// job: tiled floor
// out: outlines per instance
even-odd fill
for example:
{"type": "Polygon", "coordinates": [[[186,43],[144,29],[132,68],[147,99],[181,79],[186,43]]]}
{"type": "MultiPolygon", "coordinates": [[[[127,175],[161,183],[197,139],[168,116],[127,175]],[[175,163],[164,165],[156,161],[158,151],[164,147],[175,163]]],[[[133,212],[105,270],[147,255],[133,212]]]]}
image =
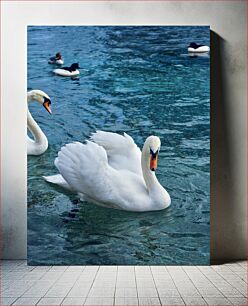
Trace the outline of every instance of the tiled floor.
{"type": "Polygon", "coordinates": [[[157,305],[247,305],[247,262],[238,262],[230,264],[206,266],[85,266],[27,266],[26,261],[2,261],[1,268],[1,300],[0,305],[23,305],[27,306],[36,305],[157,305]]]}

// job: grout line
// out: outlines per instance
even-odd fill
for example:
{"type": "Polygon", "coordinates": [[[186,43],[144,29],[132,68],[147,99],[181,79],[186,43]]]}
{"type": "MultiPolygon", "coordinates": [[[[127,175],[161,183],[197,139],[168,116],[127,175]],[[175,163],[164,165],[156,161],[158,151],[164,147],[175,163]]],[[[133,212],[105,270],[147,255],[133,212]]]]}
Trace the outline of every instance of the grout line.
{"type": "MultiPolygon", "coordinates": [[[[10,305],[13,305],[19,298],[19,297],[15,299],[10,305]]],[[[1,297],[1,299],[2,299],[2,298],[1,297]]]]}
{"type": "MultiPolygon", "coordinates": [[[[207,280],[209,280],[212,285],[219,291],[222,296],[226,298],[224,295],[218,288],[211,280],[211,279],[208,278],[206,274],[205,275],[203,271],[202,273],[207,280]]],[[[214,269],[212,269],[214,272],[218,274],[214,269]]],[[[199,271],[202,271],[197,267],[199,266],[196,266],[199,271]]]]}
{"type": "MultiPolygon", "coordinates": [[[[95,274],[95,276],[93,280],[90,288],[87,294],[85,299],[84,304],[85,305],[87,299],[92,288],[95,281],[100,268],[100,266],[98,266],[98,268],[95,274]]],[[[86,266],[85,267],[86,269],[86,266]]]]}
{"type": "MultiPolygon", "coordinates": [[[[230,299],[234,297],[230,297],[226,299],[230,302],[232,305],[239,306],[239,305],[235,304],[230,299]]],[[[246,304],[242,305],[245,306],[245,305],[247,306],[248,300],[246,296],[246,300],[247,301],[246,304]]],[[[237,297],[237,300],[239,297],[237,297]]],[[[241,298],[243,299],[242,297],[241,298]]],[[[241,306],[241,305],[240,306],[241,306]]]]}
{"type": "Polygon", "coordinates": [[[114,294],[113,305],[115,305],[115,300],[116,292],[117,284],[118,270],[119,266],[117,266],[116,276],[115,281],[115,287],[114,294]]]}
{"type": "MultiPolygon", "coordinates": [[[[85,268],[85,265],[83,269],[82,270],[82,272],[81,270],[78,276],[75,280],[72,286],[65,296],[62,300],[61,304],[61,306],[63,302],[68,296],[68,295],[74,286],[77,281],[80,277],[81,273],[83,273],[83,272],[85,268]]],[[[77,272],[73,272],[71,273],[75,273],[77,272]]],[[[69,267],[65,270],[66,271],[69,267]]]]}
{"type": "Polygon", "coordinates": [[[184,300],[177,286],[176,285],[175,281],[174,280],[167,267],[166,265],[165,268],[172,280],[175,286],[175,287],[177,290],[184,304],[185,304],[184,300]]]}
{"type": "MultiPolygon", "coordinates": [[[[225,279],[218,271],[217,273],[221,278],[225,280],[226,283],[230,285],[230,286],[238,291],[245,297],[246,297],[239,289],[239,288],[233,286],[233,284],[231,284],[229,280],[225,279]]],[[[239,279],[245,283],[243,279],[242,280],[241,278],[239,279]]],[[[247,283],[246,286],[247,288],[247,283]]]]}
{"type": "Polygon", "coordinates": [[[42,298],[43,297],[39,298],[36,304],[34,305],[38,305],[40,301],[42,298]]]}
{"type": "MultiPolygon", "coordinates": [[[[196,289],[199,294],[202,299],[203,297],[201,293],[198,289],[195,284],[192,280],[190,276],[187,272],[187,271],[182,268],[185,273],[188,277],[190,281],[193,285],[195,289],[196,289]]],[[[200,273],[201,274],[205,277],[201,270],[200,269],[198,270],[200,273]]]]}
{"type": "Polygon", "coordinates": [[[240,272],[233,271],[242,281],[247,282],[247,268],[245,272],[246,272],[246,274],[245,281],[238,273],[240,272]]]}
{"type": "Polygon", "coordinates": [[[134,271],[135,281],[136,291],[138,303],[139,306],[139,302],[138,289],[137,283],[136,270],[134,265],[134,271]]]}
{"type": "MultiPolygon", "coordinates": [[[[36,280],[23,294],[19,297],[23,297],[24,294],[34,286],[35,286],[38,281],[39,283],[39,280],[42,280],[40,279],[38,280],[36,280]]],[[[58,279],[57,280],[53,282],[44,294],[43,296],[44,298],[46,294],[56,282],[58,279]]],[[[44,276],[46,274],[45,272],[44,276]]]]}
{"type": "Polygon", "coordinates": [[[156,284],[153,273],[151,267],[152,266],[149,266],[150,268],[151,273],[154,284],[158,297],[160,304],[161,306],[162,304],[159,294],[156,284]]]}

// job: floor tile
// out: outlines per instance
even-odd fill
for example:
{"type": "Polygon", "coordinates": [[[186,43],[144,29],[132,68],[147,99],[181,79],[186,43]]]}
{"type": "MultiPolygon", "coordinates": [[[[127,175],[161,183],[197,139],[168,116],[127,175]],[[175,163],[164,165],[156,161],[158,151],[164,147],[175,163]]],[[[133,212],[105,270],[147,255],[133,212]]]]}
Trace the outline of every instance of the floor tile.
{"type": "Polygon", "coordinates": [[[83,306],[85,302],[86,298],[65,298],[62,303],[61,305],[66,305],[70,306],[68,305],[73,306],[71,305],[75,306],[73,305],[83,306]]]}
{"type": "Polygon", "coordinates": [[[237,290],[230,285],[229,286],[223,287],[218,286],[218,290],[226,297],[243,297],[242,293],[237,290]]]}
{"type": "Polygon", "coordinates": [[[46,272],[50,270],[52,266],[36,266],[33,270],[33,272],[37,272],[44,271],[46,272]]]}
{"type": "Polygon", "coordinates": [[[115,297],[121,297],[130,298],[137,297],[137,291],[136,287],[127,288],[117,287],[115,293],[115,297]]]}
{"type": "Polygon", "coordinates": [[[116,266],[100,266],[99,268],[99,272],[117,272],[118,267],[116,266]]]}
{"type": "Polygon", "coordinates": [[[55,285],[51,287],[45,295],[45,297],[51,297],[55,298],[58,297],[65,297],[68,293],[70,290],[72,286],[71,285],[67,286],[69,285],[56,285],[55,283],[55,285]]]}
{"type": "Polygon", "coordinates": [[[141,298],[137,299],[139,300],[139,306],[150,306],[148,305],[155,306],[160,306],[161,304],[159,299],[157,298],[151,298],[147,297],[149,298],[141,298]]]}
{"type": "Polygon", "coordinates": [[[142,278],[136,278],[136,283],[138,287],[143,287],[141,288],[148,287],[154,287],[155,285],[155,284],[152,278],[148,279],[142,278]]]}
{"type": "Polygon", "coordinates": [[[133,298],[135,297],[131,298],[117,297],[115,299],[115,305],[122,306],[131,305],[129,306],[138,305],[138,298],[133,298]]]}
{"type": "Polygon", "coordinates": [[[16,299],[17,301],[17,297],[11,297],[13,298],[9,297],[1,297],[1,305],[7,306],[9,305],[13,305],[11,304],[15,302],[16,299]]]}
{"type": "Polygon", "coordinates": [[[111,287],[115,287],[115,281],[111,280],[112,281],[107,280],[103,281],[105,280],[96,281],[98,280],[94,281],[93,286],[92,284],[92,288],[100,288],[105,287],[103,288],[111,287]]]}
{"type": "Polygon", "coordinates": [[[155,287],[148,288],[144,287],[139,287],[137,288],[138,292],[138,297],[158,297],[158,293],[155,287]]]}
{"type": "Polygon", "coordinates": [[[133,272],[133,274],[135,270],[135,266],[118,266],[118,273],[125,272],[123,273],[129,272],[133,272]]]}
{"type": "Polygon", "coordinates": [[[109,306],[114,305],[114,298],[87,298],[84,305],[88,305],[90,306],[95,305],[99,306],[104,305],[109,306]]]}
{"type": "Polygon", "coordinates": [[[193,287],[194,288],[189,288],[185,287],[187,288],[177,288],[179,292],[182,297],[201,297],[201,295],[197,290],[197,289],[193,287]]]}
{"type": "Polygon", "coordinates": [[[63,298],[42,298],[37,305],[52,306],[52,305],[57,306],[61,304],[63,300],[63,298]]]}
{"type": "Polygon", "coordinates": [[[180,298],[176,297],[178,298],[174,298],[164,297],[162,298],[160,298],[161,304],[162,306],[181,305],[185,305],[184,301],[180,298]]]}
{"type": "Polygon", "coordinates": [[[186,305],[198,306],[207,305],[207,304],[203,298],[199,297],[183,297],[183,299],[186,305]]]}
{"type": "Polygon", "coordinates": [[[24,298],[20,297],[22,298],[17,299],[14,304],[11,305],[19,305],[17,306],[21,305],[28,306],[26,305],[31,306],[35,306],[38,302],[41,299],[36,297],[35,299],[34,297],[30,298],[24,298]]]}
{"type": "Polygon", "coordinates": [[[205,297],[214,298],[222,298],[223,296],[223,294],[218,290],[214,287],[210,286],[212,287],[197,287],[198,290],[201,296],[205,297]]]}
{"type": "Polygon", "coordinates": [[[2,292],[1,295],[3,297],[19,297],[23,295],[28,289],[26,288],[13,288],[11,287],[7,289],[2,292]]]}
{"type": "Polygon", "coordinates": [[[38,282],[23,294],[24,297],[43,297],[45,295],[52,285],[52,284],[53,283],[44,281],[40,281],[38,282]]]}
{"type": "Polygon", "coordinates": [[[96,297],[102,298],[103,297],[109,298],[114,297],[115,288],[113,287],[103,287],[101,288],[92,288],[89,293],[88,296],[89,297],[95,298],[96,297]]]}
{"type": "Polygon", "coordinates": [[[67,270],[68,266],[52,266],[50,270],[48,271],[51,272],[65,272],[63,271],[67,270]]]}
{"type": "Polygon", "coordinates": [[[210,298],[206,297],[208,298],[204,298],[208,305],[213,306],[218,306],[216,305],[220,306],[219,305],[221,306],[232,305],[230,301],[226,298],[225,297],[221,298],[210,298]]]}
{"type": "Polygon", "coordinates": [[[120,279],[122,280],[117,279],[116,286],[117,287],[135,287],[136,285],[135,279],[131,280],[125,279],[120,279]]]}
{"type": "Polygon", "coordinates": [[[237,305],[241,306],[246,305],[244,306],[248,305],[248,301],[247,298],[228,298],[228,299],[233,305],[237,305]]]}
{"type": "Polygon", "coordinates": [[[87,297],[88,294],[90,290],[91,286],[92,285],[85,284],[87,285],[83,284],[78,284],[80,285],[74,285],[70,291],[68,293],[67,297],[87,297]]]}
{"type": "Polygon", "coordinates": [[[157,288],[159,297],[180,297],[180,295],[177,289],[175,287],[175,289],[159,288],[161,287],[157,288]]]}
{"type": "Polygon", "coordinates": [[[99,266],[85,266],[84,273],[95,273],[99,270],[99,266]]]}
{"type": "Polygon", "coordinates": [[[67,272],[82,272],[84,270],[85,266],[69,266],[66,271],[67,272]]]}

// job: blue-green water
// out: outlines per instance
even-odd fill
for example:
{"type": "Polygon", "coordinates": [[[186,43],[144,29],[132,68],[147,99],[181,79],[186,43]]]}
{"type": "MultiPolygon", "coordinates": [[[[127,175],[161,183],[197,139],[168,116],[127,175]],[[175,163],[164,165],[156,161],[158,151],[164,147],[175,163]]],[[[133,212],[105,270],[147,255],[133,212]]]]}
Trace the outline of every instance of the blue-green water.
{"type": "Polygon", "coordinates": [[[210,143],[210,75],[209,56],[190,57],[187,53],[187,46],[192,41],[209,45],[209,27],[65,27],[28,27],[28,89],[42,89],[51,97],[53,114],[49,115],[39,104],[33,103],[30,107],[31,112],[47,136],[49,143],[49,149],[41,156],[28,156],[28,264],[209,264],[209,255],[210,169],[209,147],[210,143]],[[94,130],[103,130],[121,133],[127,132],[141,148],[146,137],[152,134],[159,136],[162,142],[157,173],[157,177],[170,194],[173,203],[168,209],[157,212],[135,213],[103,208],[90,203],[80,203],[76,196],[62,193],[60,189],[48,184],[42,179],[42,175],[49,175],[57,172],[53,162],[61,146],[72,141],[85,141],[94,130]],[[63,54],[66,66],[78,61],[82,68],[80,78],[74,80],[53,75],[51,65],[47,64],[47,59],[59,51],[63,54]]]}

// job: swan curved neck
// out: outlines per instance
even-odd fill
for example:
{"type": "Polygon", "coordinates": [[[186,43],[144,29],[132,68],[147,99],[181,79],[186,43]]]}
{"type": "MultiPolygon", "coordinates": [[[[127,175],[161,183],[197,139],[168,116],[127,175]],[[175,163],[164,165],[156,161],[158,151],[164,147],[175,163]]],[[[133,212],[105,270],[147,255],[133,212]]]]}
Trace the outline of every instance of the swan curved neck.
{"type": "MultiPolygon", "coordinates": [[[[27,126],[32,135],[33,135],[35,144],[38,144],[36,145],[47,147],[48,143],[48,141],[45,135],[37,123],[32,116],[27,106],[27,126]]],[[[34,100],[32,93],[32,91],[27,93],[27,102],[28,104],[34,100]]]]}
{"type": "Polygon", "coordinates": [[[27,92],[27,102],[29,103],[33,101],[33,98],[32,91],[28,91],[30,92],[27,92]]]}
{"type": "Polygon", "coordinates": [[[45,144],[47,143],[47,139],[45,135],[42,131],[38,124],[36,122],[33,118],[29,110],[27,108],[27,126],[29,130],[32,134],[34,138],[35,143],[40,144],[45,144]]]}
{"type": "Polygon", "coordinates": [[[155,172],[151,171],[150,168],[150,148],[147,144],[145,141],[145,143],[142,152],[141,164],[142,168],[143,175],[147,188],[149,192],[153,190],[156,186],[160,186],[160,185],[156,177],[155,172]]]}

